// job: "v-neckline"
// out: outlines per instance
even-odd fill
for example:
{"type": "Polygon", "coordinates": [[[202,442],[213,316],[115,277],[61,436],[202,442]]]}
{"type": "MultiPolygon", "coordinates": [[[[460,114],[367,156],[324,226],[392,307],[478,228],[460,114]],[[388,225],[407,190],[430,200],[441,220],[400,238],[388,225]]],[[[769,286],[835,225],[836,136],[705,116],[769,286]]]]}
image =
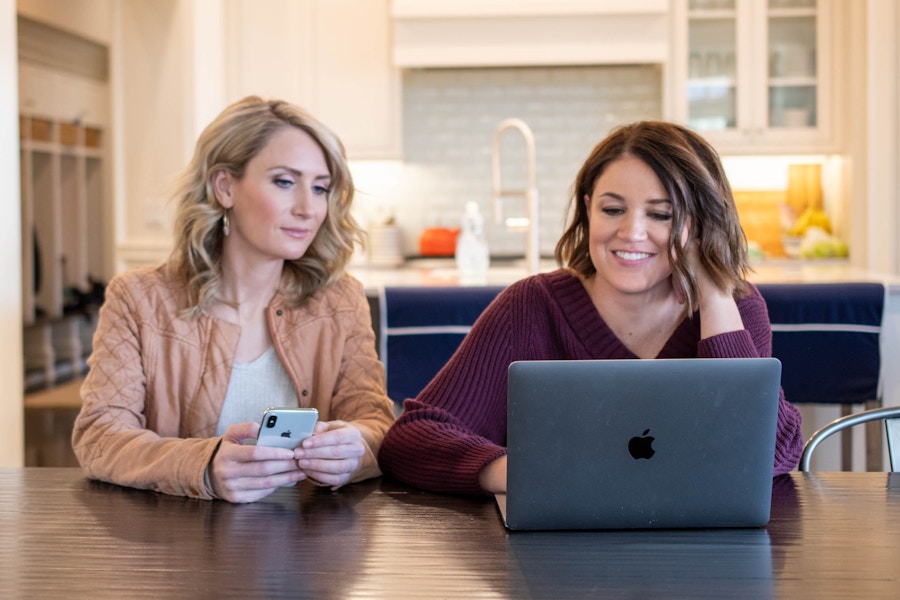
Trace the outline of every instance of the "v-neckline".
{"type": "MultiPolygon", "coordinates": [[[[560,271],[559,290],[560,305],[574,333],[584,346],[590,356],[618,359],[637,359],[638,357],[616,334],[600,314],[581,279],[571,272],[560,271]]],[[[699,320],[696,312],[692,317],[685,315],[672,330],[664,344],[654,358],[679,357],[693,356],[696,352],[696,341],[699,335],[699,320]],[[682,335],[683,329],[695,329],[696,333],[692,335],[682,335]],[[690,340],[694,340],[695,344],[690,344],[690,340]]]]}

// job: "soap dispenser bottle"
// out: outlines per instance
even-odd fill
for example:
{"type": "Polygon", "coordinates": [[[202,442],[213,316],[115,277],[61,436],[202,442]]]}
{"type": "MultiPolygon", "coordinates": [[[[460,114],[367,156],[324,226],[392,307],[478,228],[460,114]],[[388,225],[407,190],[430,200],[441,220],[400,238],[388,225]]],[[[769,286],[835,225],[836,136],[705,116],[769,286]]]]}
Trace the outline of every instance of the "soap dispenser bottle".
{"type": "Polygon", "coordinates": [[[486,283],[487,273],[489,262],[489,253],[483,230],[483,219],[480,213],[478,204],[472,200],[466,203],[456,247],[455,258],[460,277],[460,283],[469,285],[486,283]]]}

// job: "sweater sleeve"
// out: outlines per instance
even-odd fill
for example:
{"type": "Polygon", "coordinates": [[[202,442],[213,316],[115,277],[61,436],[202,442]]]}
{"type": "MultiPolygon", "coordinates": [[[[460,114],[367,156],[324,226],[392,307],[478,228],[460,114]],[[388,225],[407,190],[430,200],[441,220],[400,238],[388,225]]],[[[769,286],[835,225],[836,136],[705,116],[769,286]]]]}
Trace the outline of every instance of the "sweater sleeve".
{"type": "Polygon", "coordinates": [[[527,328],[521,327],[522,321],[518,308],[525,304],[515,286],[502,292],[480,317],[453,356],[415,400],[406,400],[404,413],[390,430],[381,447],[379,461],[385,473],[412,485],[434,491],[453,493],[484,494],[478,482],[479,473],[488,463],[506,454],[506,407],[507,372],[510,362],[520,357],[527,344],[527,328]]]}
{"type": "Polygon", "coordinates": [[[353,293],[348,294],[353,308],[340,313],[346,333],[338,375],[331,403],[333,417],[350,423],[360,430],[367,449],[350,481],[355,482],[381,475],[376,459],[383,437],[393,422],[393,404],[386,394],[384,367],[377,357],[374,337],[368,305],[360,283],[354,283],[353,293]]]}
{"type": "Polygon", "coordinates": [[[147,428],[146,375],[144,367],[142,339],[142,293],[129,287],[135,282],[121,278],[112,279],[107,289],[89,361],[90,370],[81,389],[82,407],[73,427],[73,449],[86,477],[142,489],[150,489],[170,494],[209,499],[213,496],[204,481],[205,470],[219,442],[220,438],[198,439],[184,439],[161,436],[147,428]]]}
{"type": "MultiPolygon", "coordinates": [[[[745,328],[741,331],[726,333],[703,340],[698,345],[698,357],[772,357],[772,332],[765,301],[756,287],[751,285],[749,295],[738,300],[738,305],[745,328]]],[[[801,425],[801,415],[797,407],[786,400],[783,389],[779,393],[779,401],[773,476],[790,472],[797,466],[802,452],[803,440],[801,425]]]]}

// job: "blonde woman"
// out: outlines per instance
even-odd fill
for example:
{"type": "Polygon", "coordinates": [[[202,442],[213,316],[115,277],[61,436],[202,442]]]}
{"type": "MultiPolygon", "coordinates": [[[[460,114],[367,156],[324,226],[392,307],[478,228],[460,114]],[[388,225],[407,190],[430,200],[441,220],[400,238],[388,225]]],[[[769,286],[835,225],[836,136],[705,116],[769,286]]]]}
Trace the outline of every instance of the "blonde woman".
{"type": "Polygon", "coordinates": [[[73,447],[86,476],[122,485],[199,498],[252,503],[279,488],[304,479],[335,487],[381,474],[375,461],[381,440],[393,419],[391,401],[386,397],[383,368],[376,356],[368,307],[361,285],[343,270],[362,233],[350,214],[353,186],[340,140],[312,116],[288,103],[248,97],[226,108],[203,132],[177,191],[176,246],[168,262],[160,266],[135,270],[115,277],[108,286],[82,393],[83,406],[73,430],[73,447]],[[320,413],[316,433],[295,451],[244,444],[256,436],[263,409],[272,406],[313,407],[320,413]]]}

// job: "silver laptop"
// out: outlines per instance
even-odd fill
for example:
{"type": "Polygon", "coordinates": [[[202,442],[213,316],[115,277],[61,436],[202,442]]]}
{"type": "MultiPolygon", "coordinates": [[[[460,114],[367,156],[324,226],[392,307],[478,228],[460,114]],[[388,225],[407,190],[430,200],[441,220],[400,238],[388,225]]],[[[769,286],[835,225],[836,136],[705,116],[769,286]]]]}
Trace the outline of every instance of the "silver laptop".
{"type": "Polygon", "coordinates": [[[781,363],[776,358],[742,358],[738,359],[684,359],[557,361],[520,361],[510,365],[508,375],[508,462],[507,493],[496,495],[505,526],[513,530],[752,527],[762,526],[769,520],[781,363]]]}

